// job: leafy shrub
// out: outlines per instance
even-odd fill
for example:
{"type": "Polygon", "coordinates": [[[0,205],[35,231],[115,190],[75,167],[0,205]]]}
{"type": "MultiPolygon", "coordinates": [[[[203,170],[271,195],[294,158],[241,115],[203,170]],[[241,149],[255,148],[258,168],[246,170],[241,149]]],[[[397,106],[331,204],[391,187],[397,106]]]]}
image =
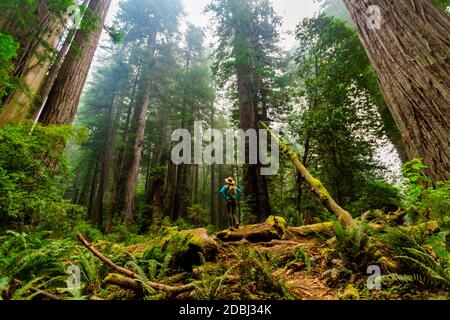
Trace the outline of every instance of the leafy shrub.
{"type": "Polygon", "coordinates": [[[365,185],[358,200],[351,205],[351,211],[357,213],[361,213],[365,212],[369,210],[378,209],[382,210],[385,212],[391,212],[395,211],[400,207],[402,207],[402,199],[399,188],[389,184],[383,181],[373,180],[369,180],[365,185]]]}
{"type": "Polygon", "coordinates": [[[409,207],[408,209],[410,217],[418,217],[419,220],[423,220],[429,218],[430,216],[438,222],[442,231],[448,232],[450,229],[450,215],[448,214],[450,211],[450,181],[441,182],[439,181],[433,182],[426,176],[421,171],[427,167],[422,164],[421,159],[415,159],[403,165],[403,172],[408,182],[407,193],[409,207]]]}
{"type": "Polygon", "coordinates": [[[187,208],[189,221],[198,226],[202,226],[207,224],[208,222],[208,210],[206,209],[201,205],[197,204],[193,204],[192,206],[187,208]]]}
{"type": "Polygon", "coordinates": [[[75,138],[80,142],[84,136],[83,130],[62,126],[43,127],[38,124],[31,133],[32,124],[26,123],[18,126],[5,126],[0,129],[0,220],[8,223],[21,222],[27,224],[38,225],[43,228],[63,231],[81,216],[83,212],[82,208],[71,204],[62,198],[63,191],[61,185],[62,175],[66,172],[62,154],[64,143],[71,138],[75,138]]]}
{"type": "Polygon", "coordinates": [[[237,269],[239,275],[241,292],[241,298],[246,299],[264,298],[279,299],[291,299],[292,297],[288,291],[284,282],[278,279],[273,275],[274,271],[274,266],[266,255],[260,253],[253,249],[242,246],[234,252],[238,262],[233,268],[237,269]]]}
{"type": "Polygon", "coordinates": [[[10,36],[4,34],[0,32],[0,92],[0,99],[5,96],[7,90],[13,88],[15,85],[15,81],[9,75],[12,68],[11,60],[15,57],[18,49],[20,45],[10,36]]]}

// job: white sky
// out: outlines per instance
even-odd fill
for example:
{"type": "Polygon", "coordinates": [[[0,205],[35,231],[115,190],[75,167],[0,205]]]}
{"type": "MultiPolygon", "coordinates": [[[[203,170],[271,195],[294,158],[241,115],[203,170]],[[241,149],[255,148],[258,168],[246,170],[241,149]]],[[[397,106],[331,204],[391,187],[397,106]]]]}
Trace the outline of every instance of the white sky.
{"type": "MultiPolygon", "coordinates": [[[[289,34],[289,31],[294,31],[297,24],[306,17],[312,17],[317,10],[318,12],[319,6],[316,0],[272,0],[275,11],[282,17],[283,22],[282,35],[283,37],[281,45],[287,50],[291,49],[295,44],[295,39],[293,34],[289,34]]],[[[185,11],[187,15],[186,20],[193,24],[204,28],[208,42],[212,42],[212,31],[208,28],[210,20],[210,16],[202,12],[206,5],[210,3],[211,0],[181,0],[184,5],[185,11]]],[[[117,12],[119,3],[124,0],[113,0],[107,23],[111,24],[114,16],[117,12]]]]}

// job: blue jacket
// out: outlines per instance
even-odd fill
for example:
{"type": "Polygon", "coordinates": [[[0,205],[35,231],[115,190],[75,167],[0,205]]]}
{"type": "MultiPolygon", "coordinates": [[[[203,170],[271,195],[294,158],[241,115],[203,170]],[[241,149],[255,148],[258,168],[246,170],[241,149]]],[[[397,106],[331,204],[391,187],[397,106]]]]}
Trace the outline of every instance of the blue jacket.
{"type": "Polygon", "coordinates": [[[239,200],[241,196],[242,192],[239,187],[236,187],[236,193],[234,194],[229,194],[228,191],[228,187],[229,186],[225,185],[220,189],[220,193],[225,200],[230,200],[232,199],[239,200]]]}

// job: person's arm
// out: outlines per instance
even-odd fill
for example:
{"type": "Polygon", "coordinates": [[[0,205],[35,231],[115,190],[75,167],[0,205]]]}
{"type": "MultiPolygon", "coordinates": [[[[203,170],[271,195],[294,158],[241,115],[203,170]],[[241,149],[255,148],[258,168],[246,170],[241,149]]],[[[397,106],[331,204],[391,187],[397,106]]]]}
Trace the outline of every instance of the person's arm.
{"type": "Polygon", "coordinates": [[[240,200],[242,193],[241,189],[238,187],[236,187],[236,199],[239,200],[240,200]]]}
{"type": "Polygon", "coordinates": [[[223,186],[220,191],[221,196],[226,200],[228,200],[227,187],[228,186],[223,186]]]}

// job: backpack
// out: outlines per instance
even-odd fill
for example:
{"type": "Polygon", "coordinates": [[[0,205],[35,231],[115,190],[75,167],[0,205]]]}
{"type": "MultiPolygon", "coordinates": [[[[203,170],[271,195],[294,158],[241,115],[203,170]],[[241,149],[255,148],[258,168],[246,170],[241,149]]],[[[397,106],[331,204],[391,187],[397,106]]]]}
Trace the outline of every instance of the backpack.
{"type": "Polygon", "coordinates": [[[228,186],[228,194],[231,195],[235,195],[236,193],[236,186],[228,186]]]}

